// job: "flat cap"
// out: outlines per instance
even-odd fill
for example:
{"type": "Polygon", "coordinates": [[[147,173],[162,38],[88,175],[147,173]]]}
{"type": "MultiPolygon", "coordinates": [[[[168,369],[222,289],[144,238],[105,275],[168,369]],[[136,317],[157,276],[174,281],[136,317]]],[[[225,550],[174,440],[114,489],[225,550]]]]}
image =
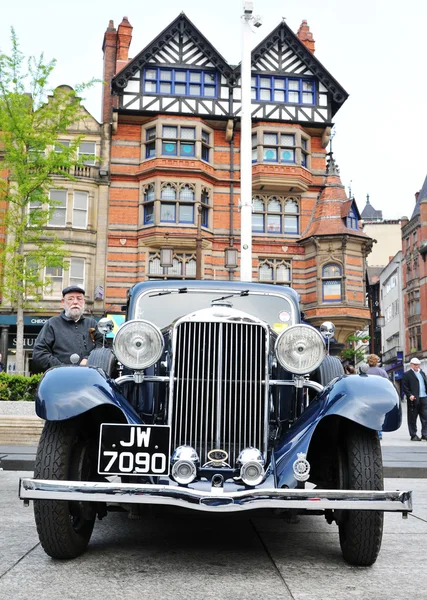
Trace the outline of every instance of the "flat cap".
{"type": "Polygon", "coordinates": [[[415,357],[411,359],[410,364],[420,365],[421,363],[419,359],[415,357]]]}
{"type": "Polygon", "coordinates": [[[76,285],[72,285],[67,287],[62,290],[62,295],[63,297],[67,294],[70,293],[80,293],[84,295],[85,295],[85,290],[81,287],[76,285]]]}

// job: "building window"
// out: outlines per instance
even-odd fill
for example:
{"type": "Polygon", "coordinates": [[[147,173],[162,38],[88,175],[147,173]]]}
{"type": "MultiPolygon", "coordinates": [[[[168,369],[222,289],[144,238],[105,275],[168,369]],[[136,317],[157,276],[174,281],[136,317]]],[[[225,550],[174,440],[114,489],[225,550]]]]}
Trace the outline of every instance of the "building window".
{"type": "Polygon", "coordinates": [[[53,267],[45,267],[45,292],[48,297],[56,298],[60,298],[62,296],[63,282],[63,268],[58,266],[53,267]]]}
{"type": "Polygon", "coordinates": [[[85,260],[80,258],[71,258],[70,262],[69,277],[69,285],[75,285],[85,288],[85,260]]]}
{"type": "Polygon", "coordinates": [[[258,276],[258,281],[266,283],[264,282],[279,284],[289,286],[291,285],[291,262],[285,260],[273,258],[259,259],[258,276]]]}
{"type": "Polygon", "coordinates": [[[316,94],[315,84],[314,80],[303,78],[295,78],[274,76],[256,75],[251,78],[252,94],[252,100],[268,102],[313,105],[315,104],[316,94]]]}
{"type": "Polygon", "coordinates": [[[146,130],[146,151],[145,156],[147,159],[150,158],[155,157],[156,153],[156,128],[154,127],[146,130]]]}
{"type": "Polygon", "coordinates": [[[209,227],[209,191],[205,188],[203,188],[201,194],[201,226],[207,228],[209,227]]]}
{"type": "Polygon", "coordinates": [[[422,350],[421,330],[421,326],[417,326],[409,329],[409,343],[410,347],[409,349],[409,353],[417,352],[422,350]]]}
{"type": "Polygon", "coordinates": [[[263,133],[263,162],[267,162],[295,163],[295,135],[291,134],[263,133]]]}
{"type": "Polygon", "coordinates": [[[355,230],[358,230],[358,219],[356,211],[354,207],[355,206],[351,206],[350,210],[346,219],[346,224],[347,228],[355,230]]]}
{"type": "Polygon", "coordinates": [[[204,130],[202,130],[201,139],[201,157],[203,161],[209,162],[210,158],[210,133],[204,130]]]}
{"type": "Polygon", "coordinates": [[[162,223],[197,225],[199,212],[196,209],[196,204],[199,202],[202,227],[209,227],[210,191],[206,188],[198,189],[196,195],[196,185],[189,183],[173,183],[165,182],[160,185],[160,199],[156,194],[156,189],[154,183],[147,184],[142,190],[143,199],[142,203],[143,207],[143,221],[144,225],[152,225],[162,223]]]}
{"type": "Polygon", "coordinates": [[[162,133],[162,155],[166,156],[195,157],[195,147],[196,131],[194,127],[172,126],[163,126],[162,133]]]}
{"type": "Polygon", "coordinates": [[[297,235],[299,232],[299,202],[294,198],[288,198],[276,196],[264,196],[258,195],[253,198],[252,230],[254,233],[283,234],[297,235]]]}
{"type": "Polygon", "coordinates": [[[194,187],[189,184],[181,184],[177,190],[175,186],[171,184],[163,184],[161,191],[160,216],[160,222],[179,223],[194,223],[194,210],[195,194],[194,187]]]}
{"type": "Polygon", "coordinates": [[[209,98],[217,98],[217,77],[215,72],[211,71],[164,68],[146,68],[144,71],[144,77],[143,88],[145,94],[154,94],[184,96],[191,96],[209,98]]]}
{"type": "Polygon", "coordinates": [[[419,288],[418,290],[414,290],[408,293],[408,315],[411,316],[420,315],[421,313],[420,302],[420,293],[419,288]]]}
{"type": "Polygon", "coordinates": [[[196,275],[196,258],[194,254],[180,253],[174,253],[173,258],[173,266],[162,268],[160,264],[160,253],[149,253],[148,276],[151,278],[157,278],[157,277],[178,279],[195,279],[196,275]]]}
{"type": "Polygon", "coordinates": [[[72,226],[76,228],[87,229],[88,205],[88,192],[79,192],[75,191],[73,195],[73,207],[72,226]]]}
{"type": "Polygon", "coordinates": [[[144,224],[149,225],[154,224],[154,211],[155,189],[154,184],[149,184],[151,185],[146,186],[143,192],[144,214],[144,224]]]}
{"type": "Polygon", "coordinates": [[[205,129],[200,124],[188,125],[170,124],[170,121],[159,120],[156,126],[152,126],[144,130],[142,134],[142,158],[146,160],[157,157],[181,158],[196,158],[205,162],[211,162],[213,157],[212,140],[213,133],[205,129]]]}
{"type": "Polygon", "coordinates": [[[298,129],[291,132],[267,131],[262,129],[252,134],[252,163],[260,161],[264,163],[285,164],[299,164],[309,169],[310,146],[308,138],[304,137],[298,129]]]}
{"type": "Polygon", "coordinates": [[[334,264],[327,264],[322,269],[322,279],[323,301],[326,302],[340,302],[342,299],[342,271],[341,266],[334,264]]]}
{"type": "Polygon", "coordinates": [[[58,154],[62,153],[65,150],[63,149],[69,148],[70,144],[70,141],[66,140],[58,140],[58,141],[54,146],[54,152],[58,154]]]}
{"type": "Polygon", "coordinates": [[[49,220],[48,225],[54,227],[65,227],[66,221],[67,197],[67,190],[59,189],[50,189],[49,194],[50,206],[52,207],[52,211],[49,220]]]}
{"type": "Polygon", "coordinates": [[[78,154],[80,159],[81,158],[86,165],[95,165],[96,161],[96,142],[80,142],[78,154]]]}

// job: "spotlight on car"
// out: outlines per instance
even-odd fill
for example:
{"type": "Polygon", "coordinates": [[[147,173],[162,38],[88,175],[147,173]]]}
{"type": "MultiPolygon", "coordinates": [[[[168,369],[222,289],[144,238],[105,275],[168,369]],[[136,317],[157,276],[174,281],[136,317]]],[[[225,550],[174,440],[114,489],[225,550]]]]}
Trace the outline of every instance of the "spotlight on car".
{"type": "Polygon", "coordinates": [[[197,467],[199,463],[199,457],[195,449],[187,445],[179,446],[174,452],[171,459],[172,472],[171,473],[174,480],[181,485],[186,485],[192,482],[197,477],[197,467]]]}
{"type": "Polygon", "coordinates": [[[241,451],[237,460],[237,466],[240,466],[240,478],[246,485],[255,486],[261,483],[265,476],[265,469],[264,471],[265,460],[262,454],[257,448],[249,447],[241,451]]]}

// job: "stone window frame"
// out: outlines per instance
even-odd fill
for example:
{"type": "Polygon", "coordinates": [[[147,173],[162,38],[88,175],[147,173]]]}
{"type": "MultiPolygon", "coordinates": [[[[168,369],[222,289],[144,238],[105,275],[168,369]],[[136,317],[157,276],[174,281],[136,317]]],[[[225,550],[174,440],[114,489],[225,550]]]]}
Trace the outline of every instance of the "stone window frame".
{"type": "Polygon", "coordinates": [[[173,119],[168,119],[161,117],[143,125],[141,133],[141,162],[158,158],[173,160],[199,160],[205,163],[212,164],[214,157],[214,130],[209,126],[199,121],[191,119],[184,120],[179,118],[173,119]],[[165,139],[171,141],[163,136],[163,127],[178,127],[178,136],[176,140],[179,144],[181,140],[180,133],[182,128],[195,129],[195,135],[194,139],[195,147],[194,155],[180,155],[180,153],[166,155],[162,153],[163,143],[165,139]]]}
{"type": "Polygon", "coordinates": [[[147,267],[147,278],[150,279],[196,279],[196,252],[185,252],[179,251],[173,252],[173,267],[160,267],[160,250],[148,252],[147,267]]]}
{"type": "Polygon", "coordinates": [[[278,285],[282,285],[290,287],[292,286],[292,261],[291,259],[275,257],[258,257],[258,281],[261,283],[268,283],[278,285]],[[282,279],[277,276],[280,267],[284,267],[289,270],[289,279],[282,279]],[[262,276],[261,269],[266,265],[271,271],[272,277],[267,279],[262,276]]]}
{"type": "Polygon", "coordinates": [[[336,261],[330,261],[324,263],[321,267],[322,303],[339,303],[343,302],[343,272],[344,274],[343,266],[340,262],[336,261]],[[339,283],[340,298],[327,298],[325,294],[326,288],[329,285],[335,283],[339,283]],[[332,272],[328,274],[327,269],[331,267],[338,270],[336,273],[332,272]]]}
{"type": "Polygon", "coordinates": [[[212,225],[213,195],[213,188],[207,185],[200,180],[192,181],[182,178],[171,180],[166,180],[163,178],[158,177],[142,183],[140,189],[140,209],[139,222],[142,227],[166,226],[171,227],[189,227],[196,228],[198,223],[199,205],[201,208],[201,227],[205,229],[210,229],[212,225]],[[175,220],[161,220],[162,208],[162,204],[175,203],[175,220]],[[183,220],[179,220],[179,206],[193,206],[193,221],[183,220]],[[167,199],[162,197],[162,191],[166,186],[170,186],[175,192],[175,198],[167,199]],[[187,199],[180,197],[185,189],[194,191],[194,200],[187,199]]]}
{"type": "Polygon", "coordinates": [[[311,137],[299,128],[286,126],[281,127],[267,126],[252,127],[252,164],[283,165],[292,165],[301,166],[307,169],[311,169],[311,137]],[[277,160],[272,159],[264,160],[264,148],[269,148],[277,151],[277,160]],[[294,160],[281,159],[280,153],[287,150],[294,152],[294,160]],[[265,143],[265,134],[277,135],[276,143],[265,143]],[[294,144],[282,143],[282,136],[290,136],[294,136],[294,144]]]}
{"type": "Polygon", "coordinates": [[[252,235],[271,235],[294,236],[300,235],[301,197],[293,195],[289,196],[275,194],[254,194],[252,200],[252,211],[253,215],[263,215],[263,230],[254,230],[254,220],[252,217],[252,235]],[[269,217],[274,217],[280,215],[280,230],[269,228],[268,223],[269,217]],[[291,231],[286,226],[287,219],[291,217],[296,217],[297,226],[295,231],[291,231]],[[269,211],[268,206],[272,201],[277,201],[280,205],[281,211],[269,211]],[[297,212],[286,211],[286,205],[291,202],[297,204],[297,212]],[[256,199],[263,203],[263,210],[257,210],[255,203],[256,199]]]}

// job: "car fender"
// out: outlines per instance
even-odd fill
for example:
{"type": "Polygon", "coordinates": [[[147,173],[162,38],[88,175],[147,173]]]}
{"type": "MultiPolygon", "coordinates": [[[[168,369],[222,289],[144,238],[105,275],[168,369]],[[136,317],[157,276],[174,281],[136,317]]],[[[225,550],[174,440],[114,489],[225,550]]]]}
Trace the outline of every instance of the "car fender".
{"type": "Polygon", "coordinates": [[[356,376],[352,375],[339,378],[324,389],[311,403],[291,428],[283,434],[273,453],[272,462],[277,480],[278,487],[295,487],[296,483],[293,472],[293,464],[300,453],[307,455],[312,437],[317,427],[322,420],[333,415],[339,416],[374,430],[393,431],[400,427],[402,419],[399,397],[393,385],[386,379],[378,376],[370,375],[356,376]]]}
{"type": "Polygon", "coordinates": [[[392,383],[386,378],[374,375],[351,375],[339,378],[333,385],[327,387],[320,395],[319,401],[322,405],[321,416],[332,415],[338,415],[372,429],[386,431],[395,431],[400,427],[402,420],[400,401],[396,390],[392,383]]]}
{"type": "Polygon", "coordinates": [[[111,379],[107,379],[105,375],[100,369],[93,367],[83,367],[71,365],[54,367],[48,370],[44,375],[37,389],[36,402],[36,414],[41,418],[48,421],[60,421],[75,417],[102,405],[111,405],[117,407],[123,414],[128,423],[142,423],[141,419],[129,403],[122,395],[117,385],[111,379]]]}

